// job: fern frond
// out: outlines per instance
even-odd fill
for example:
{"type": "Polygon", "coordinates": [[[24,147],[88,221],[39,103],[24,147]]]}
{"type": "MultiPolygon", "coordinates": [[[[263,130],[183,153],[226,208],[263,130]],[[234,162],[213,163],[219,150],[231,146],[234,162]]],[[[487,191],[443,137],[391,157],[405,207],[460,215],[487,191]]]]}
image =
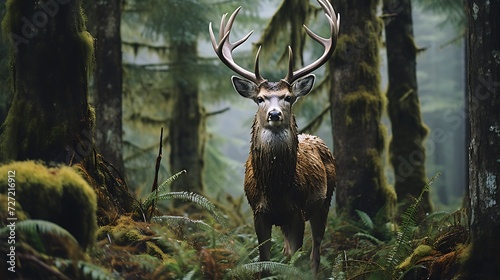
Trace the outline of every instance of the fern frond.
{"type": "Polygon", "coordinates": [[[79,260],[78,265],[78,266],[80,270],[83,274],[85,276],[90,278],[88,279],[97,280],[104,280],[117,279],[117,277],[115,277],[109,272],[103,268],[88,262],[80,261],[79,260]]]}
{"type": "Polygon", "coordinates": [[[385,243],[372,235],[359,232],[359,233],[354,234],[353,237],[357,237],[361,239],[365,239],[371,242],[376,245],[381,245],[385,243]]]}
{"type": "Polygon", "coordinates": [[[227,221],[225,217],[221,214],[214,204],[205,197],[199,194],[192,192],[169,192],[167,193],[159,194],[157,198],[159,200],[178,199],[195,203],[201,206],[205,210],[213,216],[217,222],[219,222],[222,226],[227,227],[227,221]]]}
{"type": "Polygon", "coordinates": [[[347,258],[346,251],[341,252],[343,253],[339,253],[335,259],[330,279],[339,280],[345,280],[347,279],[347,275],[345,271],[345,267],[347,262],[347,258]]]}
{"type": "Polygon", "coordinates": [[[194,269],[192,270],[186,274],[183,278],[183,280],[189,280],[193,279],[193,277],[196,271],[194,269]]]}
{"type": "Polygon", "coordinates": [[[355,211],[359,217],[362,223],[367,229],[372,230],[374,229],[374,225],[373,221],[367,213],[359,210],[355,210],[355,211]]]}
{"type": "Polygon", "coordinates": [[[181,175],[187,171],[183,170],[173,175],[164,181],[158,188],[155,192],[151,192],[142,203],[142,209],[147,209],[151,206],[153,202],[157,197],[159,195],[166,191],[167,191],[168,188],[172,183],[174,181],[181,175]]]}
{"type": "MultiPolygon", "coordinates": [[[[78,244],[77,240],[73,237],[74,236],[65,229],[58,225],[49,221],[43,220],[39,220],[32,219],[28,220],[21,221],[16,223],[16,230],[30,234],[34,234],[38,235],[43,234],[51,234],[69,240],[73,243],[78,244]]],[[[5,227],[0,230],[0,236],[4,236],[8,234],[9,228],[5,227]]]]}
{"type": "Polygon", "coordinates": [[[185,227],[191,227],[211,234],[218,239],[223,246],[232,252],[236,252],[234,241],[226,234],[221,233],[206,223],[200,220],[194,220],[187,217],[175,216],[163,215],[165,216],[156,216],[151,219],[152,221],[157,223],[166,225],[173,230],[177,230],[181,229],[185,227]]]}
{"type": "Polygon", "coordinates": [[[402,216],[401,230],[397,234],[396,241],[393,248],[390,252],[387,258],[386,268],[392,278],[396,278],[397,267],[399,263],[403,260],[405,256],[409,254],[411,251],[412,234],[417,226],[417,222],[416,218],[418,210],[418,206],[423,198],[424,193],[428,192],[435,179],[441,175],[441,171],[436,174],[430,180],[423,188],[419,196],[415,201],[405,212],[402,216]]]}
{"type": "Polygon", "coordinates": [[[158,267],[158,259],[157,257],[146,254],[142,253],[144,254],[134,255],[129,255],[128,257],[129,261],[137,265],[145,272],[153,273],[156,268],[158,267]]]}
{"type": "MultiPolygon", "coordinates": [[[[117,277],[105,269],[101,267],[91,263],[83,261],[78,261],[77,265],[80,272],[83,273],[80,275],[85,277],[81,279],[104,280],[109,280],[118,279],[117,277]]],[[[63,259],[59,259],[59,258],[54,260],[55,266],[59,269],[64,269],[67,267],[72,266],[74,262],[71,260],[63,259]]]]}
{"type": "Polygon", "coordinates": [[[203,231],[214,231],[215,229],[206,223],[200,220],[194,220],[187,217],[177,216],[165,215],[163,216],[158,216],[152,217],[151,221],[157,223],[166,225],[171,228],[182,228],[180,227],[190,226],[194,227],[203,231]]]}
{"type": "Polygon", "coordinates": [[[294,266],[298,259],[304,255],[304,251],[301,249],[297,250],[291,257],[290,262],[289,260],[289,265],[290,265],[294,266]]]}
{"type": "Polygon", "coordinates": [[[268,261],[264,261],[260,262],[256,262],[242,265],[238,266],[230,271],[230,275],[235,278],[238,276],[244,278],[244,276],[258,273],[262,271],[268,271],[272,274],[279,275],[283,277],[290,277],[294,279],[298,277],[302,273],[296,267],[286,264],[276,262],[268,261]]]}

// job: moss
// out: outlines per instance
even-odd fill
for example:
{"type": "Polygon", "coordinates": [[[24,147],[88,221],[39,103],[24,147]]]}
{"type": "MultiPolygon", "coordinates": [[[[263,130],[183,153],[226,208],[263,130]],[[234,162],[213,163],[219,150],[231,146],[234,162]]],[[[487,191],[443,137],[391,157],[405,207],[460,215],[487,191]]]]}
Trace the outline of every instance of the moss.
{"type": "MultiPolygon", "coordinates": [[[[3,211],[4,209],[7,210],[6,208],[11,205],[8,205],[9,198],[7,197],[14,197],[11,195],[8,196],[6,193],[0,193],[0,205],[5,205],[5,206],[1,208],[0,215],[0,226],[5,226],[8,220],[6,219],[9,217],[7,211],[3,211]]],[[[17,221],[22,221],[28,219],[28,217],[24,211],[20,202],[16,200],[15,207],[15,216],[17,219],[17,221]]]]}
{"type": "MultiPolygon", "coordinates": [[[[32,161],[26,161],[24,162],[14,162],[6,165],[0,166],[0,179],[3,183],[7,181],[7,174],[9,170],[15,170],[16,190],[16,202],[22,204],[24,212],[28,218],[47,220],[56,223],[70,232],[84,249],[94,243],[97,226],[96,219],[96,213],[97,207],[96,196],[93,190],[83,178],[76,173],[74,169],[68,166],[49,168],[39,163],[32,161]]],[[[0,192],[5,193],[7,189],[2,189],[0,192]]]]}
{"type": "Polygon", "coordinates": [[[364,125],[375,118],[380,117],[384,104],[383,98],[367,91],[365,89],[361,89],[361,90],[349,93],[343,97],[342,102],[345,107],[346,113],[346,126],[359,125],[364,125]],[[355,116],[359,117],[354,120],[351,116],[355,116]]]}
{"type": "Polygon", "coordinates": [[[65,162],[68,154],[68,148],[75,150],[85,141],[84,132],[91,133],[92,125],[87,102],[88,82],[93,66],[93,38],[86,30],[84,18],[81,7],[81,1],[72,1],[58,5],[58,11],[55,15],[47,17],[42,27],[33,23],[43,10],[40,1],[32,0],[28,1],[10,0],[7,3],[7,13],[2,22],[2,27],[11,43],[10,57],[12,85],[14,96],[12,104],[3,126],[3,132],[0,138],[1,161],[16,160],[39,159],[46,161],[65,162]]]}
{"type": "Polygon", "coordinates": [[[161,260],[165,261],[170,259],[170,257],[158,246],[154,243],[150,241],[146,242],[146,251],[148,255],[153,256],[161,260]]]}
{"type": "Polygon", "coordinates": [[[110,225],[102,227],[98,230],[97,235],[97,240],[110,239],[112,243],[121,246],[131,246],[142,240],[147,239],[147,235],[148,236],[154,235],[148,228],[147,224],[140,222],[134,221],[131,217],[127,216],[123,216],[116,220],[115,225],[110,225]]]}
{"type": "Polygon", "coordinates": [[[397,268],[400,269],[404,270],[408,268],[413,264],[417,262],[421,259],[428,256],[435,254],[435,252],[431,246],[427,245],[419,245],[413,252],[413,253],[404,260],[397,268]]]}

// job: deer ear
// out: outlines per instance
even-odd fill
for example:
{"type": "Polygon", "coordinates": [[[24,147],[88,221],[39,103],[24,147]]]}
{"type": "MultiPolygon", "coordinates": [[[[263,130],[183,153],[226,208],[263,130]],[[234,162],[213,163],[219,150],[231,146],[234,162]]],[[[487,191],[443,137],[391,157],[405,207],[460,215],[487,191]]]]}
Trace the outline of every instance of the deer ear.
{"type": "Polygon", "coordinates": [[[238,93],[243,97],[253,99],[256,95],[258,92],[258,86],[253,82],[249,80],[236,76],[232,76],[232,78],[231,78],[233,86],[238,93]]]}
{"type": "Polygon", "coordinates": [[[307,95],[312,89],[314,85],[315,78],[315,74],[310,74],[306,76],[299,79],[292,84],[292,92],[297,98],[300,97],[307,95]]]}

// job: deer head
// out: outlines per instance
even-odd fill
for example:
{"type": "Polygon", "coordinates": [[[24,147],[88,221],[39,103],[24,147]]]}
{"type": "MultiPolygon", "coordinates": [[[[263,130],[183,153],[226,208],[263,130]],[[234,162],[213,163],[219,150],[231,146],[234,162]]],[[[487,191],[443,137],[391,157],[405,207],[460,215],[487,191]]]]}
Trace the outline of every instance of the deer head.
{"type": "Polygon", "coordinates": [[[318,0],[318,2],[324,10],[330,26],[331,37],[327,39],[321,37],[314,33],[304,25],[307,34],[324,47],[324,52],[316,61],[296,71],[293,71],[293,55],[291,47],[289,47],[289,61],[288,72],[286,76],[278,82],[269,82],[260,75],[259,68],[259,62],[260,46],[256,55],[254,72],[253,73],[243,68],[234,62],[232,55],[232,51],[243,43],[249,38],[253,31],[249,33],[241,39],[233,43],[229,42],[229,37],[233,23],[241,7],[237,8],[232,14],[226,23],[227,14],[224,14],[222,18],[218,41],[216,41],[212,28],[212,24],[208,25],[212,44],[215,51],[222,62],[236,73],[243,77],[232,76],[232,82],[235,89],[242,97],[251,99],[259,106],[256,120],[261,126],[271,129],[275,129],[289,126],[293,120],[291,117],[291,107],[299,98],[308,94],[313,88],[315,77],[312,72],[321,66],[330,58],[334,51],[339,30],[340,16],[336,16],[333,8],[327,0],[318,0]]]}

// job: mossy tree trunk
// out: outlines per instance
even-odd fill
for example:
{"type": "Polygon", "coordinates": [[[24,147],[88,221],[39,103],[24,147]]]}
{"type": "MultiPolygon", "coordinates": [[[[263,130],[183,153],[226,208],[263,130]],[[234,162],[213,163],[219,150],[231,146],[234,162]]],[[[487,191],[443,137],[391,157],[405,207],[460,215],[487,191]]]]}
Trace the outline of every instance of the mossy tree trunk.
{"type": "Polygon", "coordinates": [[[173,48],[171,55],[173,86],[172,84],[173,99],[174,97],[172,116],[169,128],[170,156],[170,169],[173,174],[182,170],[187,170],[186,174],[180,177],[172,183],[171,189],[174,191],[189,191],[202,193],[204,189],[203,185],[204,147],[205,143],[204,136],[205,126],[204,122],[203,109],[199,99],[198,77],[192,73],[195,72],[193,68],[197,58],[197,44],[194,42],[179,42],[173,48]]]}
{"type": "Polygon", "coordinates": [[[11,75],[14,98],[6,119],[0,140],[0,158],[5,161],[39,160],[49,163],[63,163],[74,166],[93,188],[97,195],[98,203],[98,223],[102,225],[111,222],[118,214],[132,212],[133,199],[122,181],[114,176],[100,154],[95,153],[94,128],[95,120],[93,108],[88,104],[88,83],[94,61],[93,37],[86,31],[85,18],[80,0],[68,1],[8,0],[7,5],[7,13],[1,25],[11,43],[10,56],[11,75]]]}
{"type": "MultiPolygon", "coordinates": [[[[398,200],[399,214],[403,213],[417,198],[426,184],[425,161],[425,150],[423,144],[427,131],[421,117],[416,74],[416,61],[417,49],[414,42],[413,34],[412,9],[411,0],[383,0],[383,14],[391,15],[385,19],[385,32],[389,82],[387,94],[388,102],[388,111],[391,122],[392,132],[392,137],[389,148],[390,160],[394,170],[395,178],[395,188],[398,200]]],[[[421,210],[418,217],[422,218],[432,210],[429,192],[425,192],[420,205],[421,210]]]]}
{"type": "Polygon", "coordinates": [[[497,13],[500,9],[500,0],[480,1],[467,0],[468,33],[467,38],[467,49],[468,69],[467,73],[468,89],[468,106],[470,131],[469,154],[469,210],[472,249],[465,267],[468,277],[463,279],[497,279],[500,272],[500,242],[498,238],[500,234],[500,129],[500,32],[500,18],[497,13]]]}
{"type": "Polygon", "coordinates": [[[388,187],[383,171],[383,155],[386,132],[380,121],[384,106],[384,98],[380,90],[379,57],[380,36],[382,25],[376,14],[378,1],[374,0],[340,1],[332,1],[336,11],[340,13],[342,17],[337,48],[328,65],[328,70],[331,76],[331,91],[330,95],[333,138],[334,142],[334,155],[338,164],[336,199],[336,205],[339,213],[356,217],[355,210],[360,210],[365,212],[373,218],[379,215],[378,221],[385,222],[393,213],[395,205],[395,193],[388,187]]]}
{"type": "Polygon", "coordinates": [[[5,34],[11,42],[11,72],[14,94],[13,102],[6,119],[0,145],[4,160],[15,160],[38,159],[48,162],[78,162],[93,152],[93,112],[87,101],[88,80],[93,62],[93,39],[86,29],[80,1],[21,1],[9,0],[7,4],[7,14],[2,23],[5,34]]]}
{"type": "Polygon", "coordinates": [[[122,0],[107,0],[105,1],[88,1],[87,6],[88,23],[89,29],[95,40],[95,69],[93,83],[93,102],[96,113],[96,143],[98,151],[102,154],[105,160],[110,163],[122,174],[124,173],[122,127],[122,60],[120,26],[121,14],[121,6],[122,0]]]}

